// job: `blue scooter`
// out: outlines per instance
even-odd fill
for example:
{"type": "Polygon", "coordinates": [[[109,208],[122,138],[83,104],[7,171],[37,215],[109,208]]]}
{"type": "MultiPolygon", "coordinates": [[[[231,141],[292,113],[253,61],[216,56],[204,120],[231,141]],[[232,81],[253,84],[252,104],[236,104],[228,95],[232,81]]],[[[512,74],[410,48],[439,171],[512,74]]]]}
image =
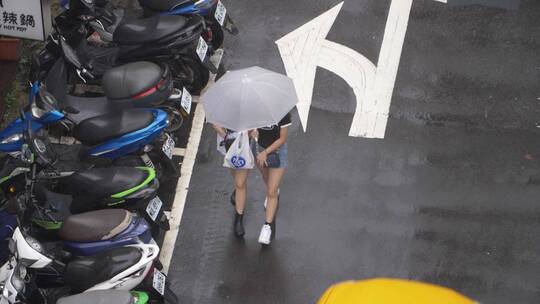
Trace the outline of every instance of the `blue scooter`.
{"type": "MultiPolygon", "coordinates": [[[[108,165],[114,164],[118,165],[143,166],[154,168],[158,165],[170,176],[176,177],[178,173],[178,165],[172,161],[172,151],[175,145],[174,140],[171,136],[164,132],[168,122],[166,113],[159,109],[134,109],[120,110],[95,116],[85,114],[70,106],[61,108],[55,97],[46,91],[37,82],[34,83],[30,92],[30,109],[23,116],[30,121],[32,131],[37,133],[46,126],[59,123],[72,125],[73,137],[83,144],[74,146],[81,157],[82,161],[94,161],[108,165]],[[122,162],[128,160],[128,164],[122,162]]],[[[5,152],[15,157],[19,156],[24,141],[22,135],[24,125],[22,119],[18,118],[0,133],[0,152],[5,152]]],[[[38,149],[46,150],[46,144],[37,136],[38,149]]],[[[88,107],[92,106],[90,97],[88,107]]],[[[53,162],[50,158],[44,162],[53,162]]],[[[46,154],[40,156],[47,158],[46,154]]]]}

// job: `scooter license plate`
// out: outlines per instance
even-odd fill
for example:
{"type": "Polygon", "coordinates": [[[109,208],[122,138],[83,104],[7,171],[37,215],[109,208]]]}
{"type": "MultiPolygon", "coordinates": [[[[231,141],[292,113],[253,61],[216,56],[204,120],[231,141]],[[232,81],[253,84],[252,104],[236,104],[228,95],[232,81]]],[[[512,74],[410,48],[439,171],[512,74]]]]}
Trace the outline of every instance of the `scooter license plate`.
{"type": "Polygon", "coordinates": [[[162,150],[169,159],[172,159],[173,154],[173,150],[175,146],[175,142],[170,135],[167,134],[167,138],[164,143],[162,147],[162,150]]]}
{"type": "Polygon", "coordinates": [[[181,103],[182,108],[186,111],[187,114],[190,114],[192,103],[192,97],[188,90],[184,87],[182,92],[181,103]]]}
{"type": "Polygon", "coordinates": [[[154,269],[153,279],[153,283],[152,284],[154,289],[160,293],[163,296],[165,292],[165,290],[166,276],[162,273],[156,269],[154,269]]]}
{"type": "Polygon", "coordinates": [[[146,210],[147,213],[153,221],[156,221],[157,217],[158,216],[163,204],[162,200],[157,196],[156,195],[148,204],[146,210]]]}
{"type": "Polygon", "coordinates": [[[199,41],[197,47],[196,52],[202,63],[205,59],[208,51],[208,45],[205,40],[201,37],[199,37],[199,41]]]}
{"type": "Polygon", "coordinates": [[[220,1],[219,0],[216,8],[215,17],[215,18],[221,26],[223,26],[225,21],[227,10],[223,3],[220,1]]]}

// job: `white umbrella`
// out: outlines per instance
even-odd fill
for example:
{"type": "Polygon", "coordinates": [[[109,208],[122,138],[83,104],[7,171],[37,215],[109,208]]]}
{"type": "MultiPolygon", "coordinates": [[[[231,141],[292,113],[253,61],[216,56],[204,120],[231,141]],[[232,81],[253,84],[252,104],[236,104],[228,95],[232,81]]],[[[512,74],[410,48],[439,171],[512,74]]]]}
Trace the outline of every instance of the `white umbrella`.
{"type": "Polygon", "coordinates": [[[235,131],[242,131],[276,124],[297,104],[298,100],[292,79],[284,75],[258,67],[252,67],[228,72],[203,94],[201,98],[206,114],[207,121],[235,131]]]}

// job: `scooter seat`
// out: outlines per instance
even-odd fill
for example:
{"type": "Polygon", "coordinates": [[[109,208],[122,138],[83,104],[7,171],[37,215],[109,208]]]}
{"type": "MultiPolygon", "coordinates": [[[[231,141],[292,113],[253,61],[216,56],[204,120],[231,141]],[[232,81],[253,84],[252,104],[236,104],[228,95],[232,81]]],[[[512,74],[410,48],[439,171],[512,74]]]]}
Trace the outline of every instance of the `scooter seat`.
{"type": "Polygon", "coordinates": [[[100,202],[116,194],[121,193],[145,184],[152,174],[152,172],[144,168],[122,167],[110,167],[106,168],[94,168],[77,172],[60,181],[60,186],[63,192],[73,195],[75,198],[76,203],[79,197],[86,201],[100,202]]]}
{"type": "Polygon", "coordinates": [[[81,242],[93,242],[111,239],[126,229],[127,229],[132,220],[132,214],[128,211],[121,209],[108,209],[106,210],[100,210],[73,215],[67,218],[63,223],[59,231],[59,235],[64,241],[81,242]]]}
{"type": "Polygon", "coordinates": [[[64,275],[66,284],[70,287],[72,292],[77,293],[82,292],[100,283],[107,281],[137,263],[141,258],[141,253],[137,248],[131,247],[122,247],[113,249],[88,257],[79,258],[69,263],[66,267],[64,275]]]}
{"type": "Polygon", "coordinates": [[[150,111],[135,109],[128,109],[110,113],[87,119],[78,124],[74,129],[74,137],[85,145],[89,146],[93,146],[121,136],[144,128],[151,124],[154,119],[153,115],[150,111]]]}
{"type": "Polygon", "coordinates": [[[161,66],[151,62],[133,62],[109,70],[104,74],[102,84],[103,89],[109,101],[123,109],[131,107],[155,107],[167,100],[174,90],[172,79],[168,66],[162,64],[161,66]]]}
{"type": "Polygon", "coordinates": [[[117,290],[100,290],[98,291],[94,291],[61,298],[55,303],[60,304],[112,304],[110,303],[119,304],[130,304],[134,303],[133,297],[129,291],[117,290]]]}
{"type": "Polygon", "coordinates": [[[156,86],[162,79],[163,72],[160,66],[150,62],[134,62],[113,68],[107,71],[103,77],[102,84],[103,89],[107,97],[111,99],[122,99],[136,96],[156,86]]]}
{"type": "Polygon", "coordinates": [[[187,22],[186,17],[174,15],[170,15],[164,16],[158,15],[142,19],[127,20],[118,25],[113,35],[113,41],[123,45],[135,45],[146,44],[158,41],[165,37],[174,35],[183,29],[187,22]]]}
{"type": "Polygon", "coordinates": [[[140,5],[146,8],[157,11],[167,11],[172,10],[182,5],[184,5],[196,1],[190,0],[139,0],[140,5]]]}

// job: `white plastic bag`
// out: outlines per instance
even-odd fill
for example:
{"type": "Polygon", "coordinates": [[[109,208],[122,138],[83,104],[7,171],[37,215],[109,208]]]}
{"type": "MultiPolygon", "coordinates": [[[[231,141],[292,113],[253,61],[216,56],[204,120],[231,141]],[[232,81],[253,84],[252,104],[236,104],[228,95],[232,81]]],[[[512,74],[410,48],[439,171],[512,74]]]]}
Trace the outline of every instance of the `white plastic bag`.
{"type": "MultiPolygon", "coordinates": [[[[227,152],[226,149],[225,145],[219,145],[224,141],[224,137],[220,136],[218,132],[216,141],[217,151],[224,156],[225,156],[227,152]]],[[[228,132],[227,134],[227,138],[230,139],[235,139],[238,135],[240,133],[236,132],[228,132]]]]}
{"type": "Polygon", "coordinates": [[[236,169],[250,169],[254,168],[255,162],[253,154],[251,150],[249,140],[248,131],[242,131],[233,143],[225,156],[223,166],[226,167],[236,169]]]}

